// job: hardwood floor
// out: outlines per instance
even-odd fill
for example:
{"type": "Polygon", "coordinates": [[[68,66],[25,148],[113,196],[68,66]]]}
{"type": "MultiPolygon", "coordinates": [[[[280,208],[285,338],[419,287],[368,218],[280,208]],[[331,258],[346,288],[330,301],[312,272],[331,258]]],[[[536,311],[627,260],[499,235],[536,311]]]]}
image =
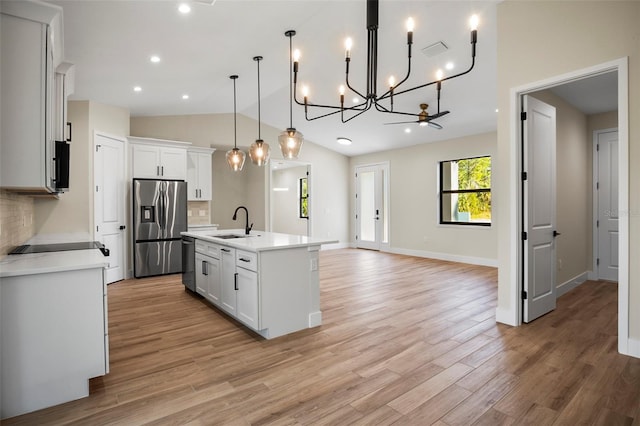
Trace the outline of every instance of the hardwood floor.
{"type": "Polygon", "coordinates": [[[600,424],[640,424],[640,360],[617,354],[617,285],[603,282],[587,282],[558,299],[558,309],[531,324],[514,328],[495,323],[497,269],[367,251],[347,249],[321,252],[321,288],[322,326],[269,341],[262,339],[184,290],[178,276],[123,281],[109,286],[109,305],[111,373],[91,381],[91,397],[6,420],[2,424],[70,424],[313,425],[401,425],[600,424]]]}

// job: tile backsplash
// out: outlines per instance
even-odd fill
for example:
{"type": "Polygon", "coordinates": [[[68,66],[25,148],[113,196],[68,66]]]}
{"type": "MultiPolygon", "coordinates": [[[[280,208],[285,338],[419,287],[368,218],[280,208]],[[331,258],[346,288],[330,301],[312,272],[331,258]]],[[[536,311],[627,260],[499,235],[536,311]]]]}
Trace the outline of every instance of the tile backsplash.
{"type": "Polygon", "coordinates": [[[34,211],[34,202],[32,197],[12,193],[4,190],[0,190],[0,256],[4,256],[16,246],[23,244],[34,235],[34,226],[33,221],[34,211]]]}
{"type": "Polygon", "coordinates": [[[208,201],[189,201],[187,213],[188,217],[188,224],[193,225],[211,224],[210,215],[210,207],[208,201]]]}

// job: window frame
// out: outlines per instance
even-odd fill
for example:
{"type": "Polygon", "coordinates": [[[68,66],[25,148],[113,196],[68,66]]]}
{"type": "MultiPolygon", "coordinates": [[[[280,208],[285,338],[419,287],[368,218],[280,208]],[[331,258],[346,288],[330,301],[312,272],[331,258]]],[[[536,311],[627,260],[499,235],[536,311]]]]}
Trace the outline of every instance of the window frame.
{"type": "Polygon", "coordinates": [[[444,163],[458,162],[466,160],[470,160],[482,158],[489,158],[492,165],[492,155],[482,155],[480,156],[438,161],[439,191],[438,195],[439,199],[438,213],[439,225],[450,225],[473,226],[491,227],[493,222],[493,215],[489,222],[454,221],[447,221],[443,220],[443,212],[444,196],[454,194],[492,193],[492,175],[490,179],[490,188],[467,189],[447,190],[443,189],[444,181],[444,163]]]}
{"type": "Polygon", "coordinates": [[[309,196],[308,191],[308,177],[299,178],[299,192],[298,196],[299,206],[299,219],[309,219],[308,210],[308,200],[309,196]],[[306,200],[307,212],[307,216],[303,215],[303,204],[306,200]],[[306,183],[307,187],[306,195],[303,196],[303,181],[307,182],[306,183]]]}

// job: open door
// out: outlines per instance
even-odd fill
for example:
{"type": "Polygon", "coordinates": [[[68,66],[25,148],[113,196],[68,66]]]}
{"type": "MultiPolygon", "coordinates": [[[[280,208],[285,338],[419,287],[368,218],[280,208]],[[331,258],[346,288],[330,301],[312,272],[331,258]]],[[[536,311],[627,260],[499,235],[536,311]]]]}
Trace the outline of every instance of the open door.
{"type": "Polygon", "coordinates": [[[529,322],[555,309],[556,305],[556,248],[555,239],[559,234],[556,229],[556,112],[554,107],[529,96],[524,95],[523,100],[522,129],[523,177],[523,238],[524,242],[523,259],[524,280],[523,285],[523,322],[529,322]]]}
{"type": "Polygon", "coordinates": [[[388,164],[376,164],[374,165],[360,166],[356,168],[356,247],[374,250],[379,250],[389,242],[388,235],[388,214],[389,210],[388,193],[388,164]]]}

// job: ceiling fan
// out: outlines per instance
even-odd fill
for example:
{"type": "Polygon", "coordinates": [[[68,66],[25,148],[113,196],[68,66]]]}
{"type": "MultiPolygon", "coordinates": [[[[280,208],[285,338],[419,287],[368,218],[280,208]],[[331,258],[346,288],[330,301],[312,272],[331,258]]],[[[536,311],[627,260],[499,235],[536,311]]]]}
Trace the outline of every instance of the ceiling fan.
{"type": "Polygon", "coordinates": [[[451,111],[444,111],[431,115],[427,112],[428,104],[422,102],[420,105],[421,112],[414,115],[419,118],[415,121],[396,122],[388,123],[384,123],[385,125],[394,124],[400,124],[417,123],[421,126],[428,126],[439,130],[443,128],[441,125],[433,121],[434,120],[443,116],[449,113],[451,111]]]}

